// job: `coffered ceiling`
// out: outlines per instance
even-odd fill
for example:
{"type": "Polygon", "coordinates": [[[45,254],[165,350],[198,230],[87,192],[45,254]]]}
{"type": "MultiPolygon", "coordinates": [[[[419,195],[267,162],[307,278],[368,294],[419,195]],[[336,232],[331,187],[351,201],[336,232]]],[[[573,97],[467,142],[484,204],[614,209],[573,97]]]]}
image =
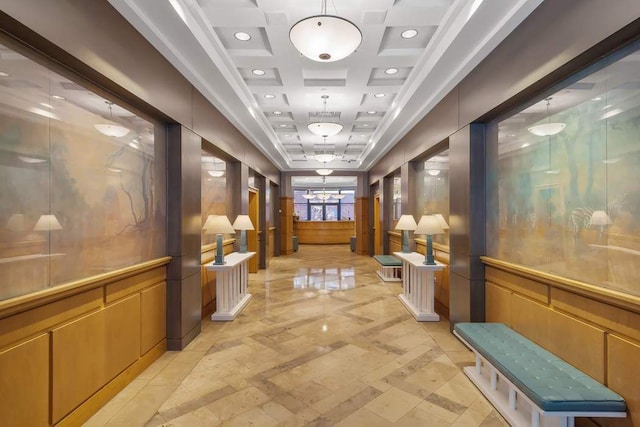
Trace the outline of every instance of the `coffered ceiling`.
{"type": "Polygon", "coordinates": [[[367,170],[398,141],[529,14],[540,4],[543,0],[327,0],[327,13],[347,19],[359,28],[364,38],[355,53],[343,60],[327,63],[316,62],[302,56],[289,41],[289,30],[298,21],[321,12],[322,0],[108,0],[144,36],[255,145],[283,171],[311,170],[324,166],[337,170],[360,171],[367,170]],[[317,119],[328,118],[345,126],[341,132],[325,139],[310,132],[306,126],[317,119]],[[336,159],[325,165],[314,159],[314,153],[329,152],[336,154],[336,159]],[[414,38],[402,38],[402,32],[409,29],[418,31],[414,38]],[[238,40],[238,32],[251,36],[248,40],[238,40]],[[322,95],[327,95],[326,115],[322,95]]]}

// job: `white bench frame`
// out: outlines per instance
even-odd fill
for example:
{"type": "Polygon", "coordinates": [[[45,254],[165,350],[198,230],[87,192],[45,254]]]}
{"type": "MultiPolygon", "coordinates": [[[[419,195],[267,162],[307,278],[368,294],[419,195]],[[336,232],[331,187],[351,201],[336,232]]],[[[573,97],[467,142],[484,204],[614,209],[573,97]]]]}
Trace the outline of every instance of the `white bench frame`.
{"type": "Polygon", "coordinates": [[[402,281],[401,275],[402,271],[402,265],[396,266],[386,266],[382,264],[376,259],[378,266],[377,275],[384,281],[393,282],[402,281]]]}
{"type": "Polygon", "coordinates": [[[626,412],[545,411],[540,408],[524,393],[485,358],[470,344],[454,330],[454,334],[475,354],[475,366],[467,366],[462,370],[508,422],[512,426],[551,427],[574,427],[575,417],[608,417],[623,418],[627,416],[626,412]]]}

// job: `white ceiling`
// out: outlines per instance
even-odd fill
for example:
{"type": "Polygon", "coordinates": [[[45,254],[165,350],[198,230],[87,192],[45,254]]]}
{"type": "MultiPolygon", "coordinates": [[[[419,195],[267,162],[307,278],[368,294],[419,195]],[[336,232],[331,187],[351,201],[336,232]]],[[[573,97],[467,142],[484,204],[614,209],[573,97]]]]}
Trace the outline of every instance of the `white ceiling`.
{"type": "Polygon", "coordinates": [[[329,150],[338,156],[326,166],[336,170],[367,170],[396,143],[527,16],[540,4],[541,0],[327,0],[327,12],[348,19],[359,27],[364,39],[356,52],[346,59],[330,63],[317,63],[301,56],[288,39],[290,27],[301,19],[320,13],[322,0],[134,0],[108,0],[144,36],[263,153],[283,171],[310,170],[323,166],[313,158],[313,153],[329,150]],[[324,140],[307,129],[313,115],[323,111],[322,98],[328,94],[327,109],[345,126],[339,134],[324,140]],[[406,29],[418,29],[418,37],[403,40],[399,34],[406,29]],[[252,39],[244,42],[233,38],[238,30],[250,34],[252,39]],[[384,71],[391,67],[399,69],[396,74],[388,75],[384,71]],[[256,69],[264,70],[264,76],[256,76],[251,72],[256,69]],[[273,99],[264,98],[268,94],[276,95],[273,99]],[[386,94],[381,98],[373,97],[378,93],[386,94]]]}

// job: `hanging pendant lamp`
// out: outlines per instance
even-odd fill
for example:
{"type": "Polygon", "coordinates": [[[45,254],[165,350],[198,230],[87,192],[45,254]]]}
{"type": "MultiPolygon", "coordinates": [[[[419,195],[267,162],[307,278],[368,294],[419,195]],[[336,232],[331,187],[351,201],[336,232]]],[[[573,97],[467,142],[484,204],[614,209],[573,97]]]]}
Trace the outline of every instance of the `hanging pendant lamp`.
{"type": "MultiPolygon", "coordinates": [[[[94,127],[101,133],[108,136],[115,137],[122,137],[128,134],[130,131],[129,129],[122,126],[117,125],[113,124],[95,124],[94,127]]],[[[112,109],[113,103],[109,101],[104,101],[108,105],[110,120],[112,120],[112,109]]]]}
{"type": "MultiPolygon", "coordinates": [[[[566,123],[558,122],[548,122],[534,125],[528,128],[529,132],[537,136],[551,136],[555,135],[559,133],[566,127],[566,123]]],[[[549,97],[544,100],[546,101],[547,119],[549,118],[549,113],[551,97],[549,97]]]]}
{"type": "Polygon", "coordinates": [[[322,0],[321,14],[303,19],[295,24],[290,30],[289,37],[295,48],[304,56],[314,61],[321,62],[332,62],[341,60],[349,56],[358,48],[362,41],[362,34],[356,25],[346,19],[336,16],[327,14],[326,0],[322,0]]]}
{"type": "Polygon", "coordinates": [[[321,119],[319,121],[311,123],[307,126],[309,130],[316,135],[324,137],[324,138],[337,135],[343,128],[343,125],[328,120],[330,115],[327,111],[327,99],[330,97],[327,95],[322,95],[321,97],[323,101],[323,110],[320,114],[321,119]]]}

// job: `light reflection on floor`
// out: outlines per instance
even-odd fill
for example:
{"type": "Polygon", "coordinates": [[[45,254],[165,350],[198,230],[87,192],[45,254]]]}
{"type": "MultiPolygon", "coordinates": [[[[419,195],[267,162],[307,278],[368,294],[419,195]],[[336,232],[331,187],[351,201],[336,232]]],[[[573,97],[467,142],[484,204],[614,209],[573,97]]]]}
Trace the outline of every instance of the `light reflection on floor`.
{"type": "Polygon", "coordinates": [[[356,287],[355,278],[355,272],[353,267],[345,268],[299,268],[293,278],[293,287],[296,289],[314,289],[321,293],[327,293],[333,291],[342,291],[352,289],[356,287]]]}

